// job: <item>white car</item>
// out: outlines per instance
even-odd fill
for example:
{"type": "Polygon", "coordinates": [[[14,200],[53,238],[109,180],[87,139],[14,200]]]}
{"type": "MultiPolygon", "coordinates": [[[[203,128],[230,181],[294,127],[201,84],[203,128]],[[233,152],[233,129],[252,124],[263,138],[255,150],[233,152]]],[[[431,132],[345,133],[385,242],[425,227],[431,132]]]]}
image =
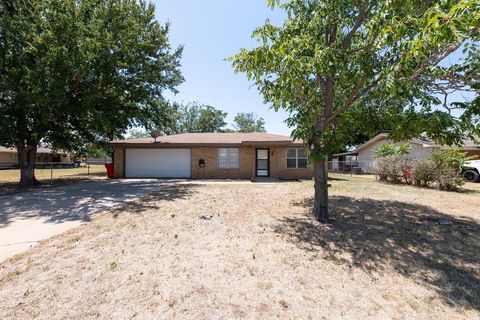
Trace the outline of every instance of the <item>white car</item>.
{"type": "Polygon", "coordinates": [[[473,160],[471,161],[467,161],[463,167],[462,170],[462,174],[464,179],[469,182],[474,182],[479,181],[480,173],[480,160],[473,160]]]}

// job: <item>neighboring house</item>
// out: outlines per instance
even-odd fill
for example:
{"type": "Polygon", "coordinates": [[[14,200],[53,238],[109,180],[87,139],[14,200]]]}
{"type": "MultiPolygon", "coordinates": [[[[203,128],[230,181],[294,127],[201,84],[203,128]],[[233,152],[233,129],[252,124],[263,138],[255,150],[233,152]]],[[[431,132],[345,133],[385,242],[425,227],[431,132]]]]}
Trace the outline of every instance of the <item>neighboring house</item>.
{"type": "MultiPolygon", "coordinates": [[[[397,145],[408,144],[411,146],[410,153],[406,156],[411,159],[416,159],[430,155],[433,150],[439,150],[447,147],[445,146],[437,145],[431,141],[425,140],[413,139],[408,141],[404,141],[396,143],[388,139],[388,133],[380,133],[365,143],[361,145],[352,151],[333,155],[332,164],[332,169],[343,171],[350,168],[349,166],[360,167],[363,172],[369,172],[369,167],[375,158],[375,150],[383,144],[388,143],[397,145]]],[[[480,143],[477,144],[470,140],[465,140],[463,145],[458,148],[466,153],[470,156],[476,156],[480,157],[480,143]]]]}
{"type": "MultiPolygon", "coordinates": [[[[37,147],[36,163],[49,162],[70,163],[72,160],[71,156],[65,152],[55,151],[51,149],[42,147],[37,147]]],[[[0,146],[0,167],[13,167],[18,165],[18,161],[17,150],[14,148],[8,148],[0,146]]]]}
{"type": "Polygon", "coordinates": [[[258,177],[271,177],[281,179],[288,179],[311,178],[313,174],[312,166],[308,164],[306,152],[302,141],[295,141],[287,136],[263,133],[188,133],[176,135],[161,136],[156,139],[148,138],[130,139],[110,142],[114,147],[114,178],[201,178],[254,179],[258,177]]]}

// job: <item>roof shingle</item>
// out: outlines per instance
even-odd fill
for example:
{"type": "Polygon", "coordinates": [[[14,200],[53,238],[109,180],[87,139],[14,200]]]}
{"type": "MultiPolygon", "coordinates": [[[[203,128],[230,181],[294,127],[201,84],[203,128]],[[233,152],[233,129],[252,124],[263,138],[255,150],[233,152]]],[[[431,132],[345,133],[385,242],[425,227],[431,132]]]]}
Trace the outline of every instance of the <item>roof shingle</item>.
{"type": "MultiPolygon", "coordinates": [[[[291,143],[300,144],[303,142],[299,140],[294,140],[290,137],[281,135],[255,132],[253,133],[188,133],[165,136],[159,136],[156,140],[156,143],[161,144],[189,144],[193,145],[198,144],[242,144],[266,142],[267,143],[281,143],[286,144],[291,143]]],[[[155,142],[154,138],[148,137],[146,138],[142,138],[110,141],[113,144],[147,144],[155,142]]]]}

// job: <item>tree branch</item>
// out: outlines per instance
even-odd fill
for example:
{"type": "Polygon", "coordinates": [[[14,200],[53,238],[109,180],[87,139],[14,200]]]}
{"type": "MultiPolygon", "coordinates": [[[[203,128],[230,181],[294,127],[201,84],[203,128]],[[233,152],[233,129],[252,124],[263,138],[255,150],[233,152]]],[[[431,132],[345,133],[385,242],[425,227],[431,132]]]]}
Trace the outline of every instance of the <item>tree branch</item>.
{"type": "Polygon", "coordinates": [[[352,42],[354,36],[357,31],[361,26],[375,5],[372,2],[366,9],[363,4],[362,2],[357,0],[355,3],[356,7],[359,9],[359,13],[355,20],[354,24],[352,28],[347,34],[342,42],[342,49],[345,50],[349,48],[352,42]]]}
{"type": "Polygon", "coordinates": [[[450,54],[455,51],[461,46],[463,42],[451,44],[443,51],[432,55],[428,58],[423,60],[419,67],[408,77],[402,77],[397,80],[401,81],[410,81],[418,79],[425,70],[430,67],[436,65],[440,62],[450,54]]]}
{"type": "Polygon", "coordinates": [[[371,83],[367,86],[365,88],[361,89],[365,82],[365,79],[360,80],[355,87],[346,102],[339,108],[327,119],[326,123],[327,125],[331,123],[335,117],[344,112],[356,101],[365,95],[370,91],[375,88],[378,84],[383,78],[383,76],[379,76],[371,83]]]}

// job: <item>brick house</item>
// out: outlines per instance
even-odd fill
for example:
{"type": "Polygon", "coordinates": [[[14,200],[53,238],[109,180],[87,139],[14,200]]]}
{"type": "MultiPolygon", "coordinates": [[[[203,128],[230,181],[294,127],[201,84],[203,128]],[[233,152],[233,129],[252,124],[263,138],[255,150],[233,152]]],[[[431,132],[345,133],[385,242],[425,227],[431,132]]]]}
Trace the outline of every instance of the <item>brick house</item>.
{"type": "Polygon", "coordinates": [[[150,138],[145,138],[111,141],[110,143],[114,148],[114,178],[203,178],[236,179],[254,179],[260,177],[269,177],[281,179],[299,179],[312,178],[313,174],[312,165],[308,163],[306,151],[303,143],[286,136],[263,133],[188,133],[168,136],[161,136],[156,139],[150,138]]]}
{"type": "MultiPolygon", "coordinates": [[[[57,163],[68,163],[72,162],[72,158],[70,154],[62,151],[56,151],[49,148],[39,146],[37,149],[36,158],[35,160],[37,164],[54,162],[57,163]]],[[[14,148],[7,148],[0,145],[0,168],[7,167],[15,167],[18,165],[17,150],[14,148]]]]}

